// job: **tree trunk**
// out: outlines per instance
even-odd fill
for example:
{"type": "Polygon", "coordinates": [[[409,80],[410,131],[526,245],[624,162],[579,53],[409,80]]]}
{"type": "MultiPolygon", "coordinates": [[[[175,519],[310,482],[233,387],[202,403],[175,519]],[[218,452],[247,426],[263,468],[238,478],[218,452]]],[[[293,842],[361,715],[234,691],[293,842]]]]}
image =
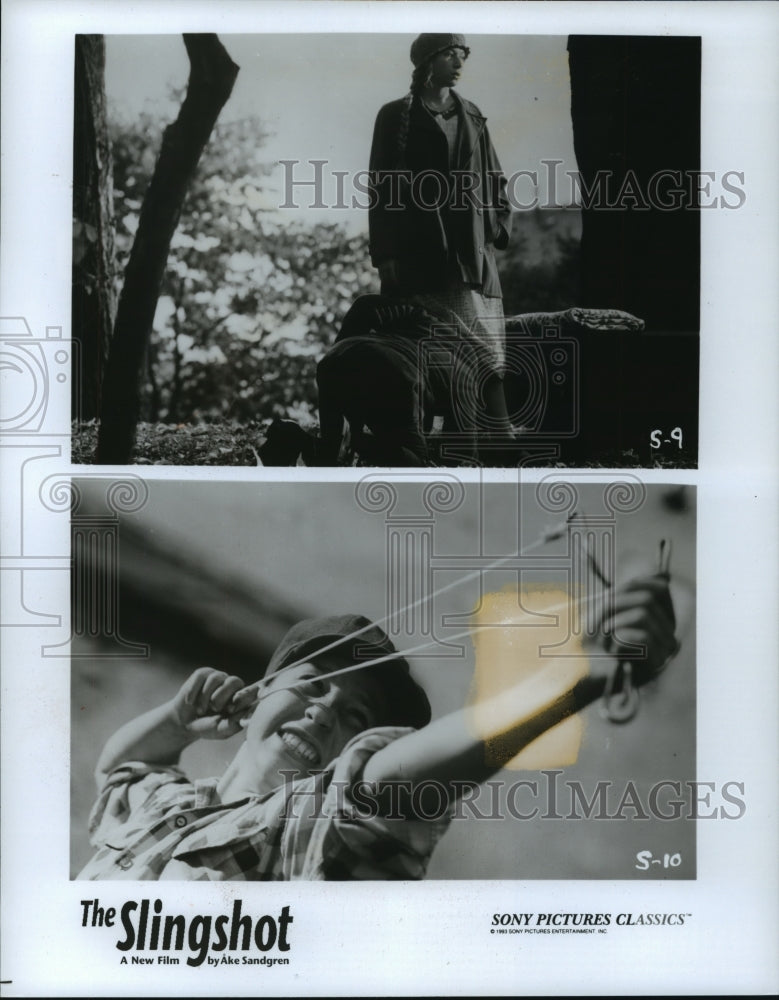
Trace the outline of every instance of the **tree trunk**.
{"type": "Polygon", "coordinates": [[[103,400],[96,461],[101,464],[123,464],[130,460],[140,404],[140,379],[145,351],[149,340],[172,237],[177,225],[188,187],[220,111],[229,98],[238,70],[215,34],[183,35],[190,62],[190,72],[187,93],[176,121],[165,130],[159,157],[141,211],[138,228],[125,275],[103,389],[103,400]]]}
{"type": "Polygon", "coordinates": [[[113,284],[115,262],[111,155],[106,124],[106,105],[104,81],[105,45],[102,35],[76,35],[75,43],[73,186],[72,336],[78,347],[73,362],[73,378],[72,413],[76,419],[91,419],[98,416],[100,408],[100,390],[113,327],[116,302],[113,284]]]}
{"type": "Polygon", "coordinates": [[[169,402],[167,418],[169,423],[177,423],[179,419],[178,412],[181,390],[182,375],[181,371],[182,359],[179,338],[181,327],[179,319],[179,310],[182,304],[184,295],[183,282],[177,282],[177,292],[173,301],[174,307],[172,318],[173,336],[172,340],[173,358],[173,376],[169,402]]]}
{"type": "Polygon", "coordinates": [[[150,412],[149,417],[150,421],[156,423],[159,419],[161,404],[161,394],[159,385],[156,374],[156,352],[155,345],[150,340],[146,356],[146,372],[147,378],[151,387],[150,412]]]}
{"type": "MultiPolygon", "coordinates": [[[[570,36],[568,43],[574,149],[583,182],[594,194],[582,210],[582,306],[620,308],[644,319],[648,331],[699,331],[700,216],[695,190],[682,180],[700,169],[700,99],[701,41],[699,37],[609,36],[570,36]],[[653,181],[664,173],[676,173],[681,180],[677,204],[662,206],[652,195],[653,181]],[[630,197],[617,198],[630,179],[648,205],[631,209],[630,197]],[[598,173],[608,178],[608,196],[603,204],[597,194],[598,173]]],[[[662,194],[668,203],[668,180],[662,194]]]]}

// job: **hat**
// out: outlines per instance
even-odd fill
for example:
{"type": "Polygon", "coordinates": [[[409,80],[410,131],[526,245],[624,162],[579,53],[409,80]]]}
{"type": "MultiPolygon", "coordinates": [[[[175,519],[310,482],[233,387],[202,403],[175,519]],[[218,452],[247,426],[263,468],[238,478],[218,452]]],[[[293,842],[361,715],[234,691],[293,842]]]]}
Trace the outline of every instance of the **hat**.
{"type": "MultiPolygon", "coordinates": [[[[304,620],[292,627],[283,638],[273,655],[266,670],[268,676],[309,657],[340,638],[345,640],[325,654],[328,664],[347,666],[397,652],[384,631],[361,615],[341,615],[304,620]],[[363,629],[358,636],[353,634],[363,629]]],[[[411,676],[408,662],[399,654],[390,660],[365,670],[381,689],[381,703],[375,706],[380,724],[409,726],[419,729],[430,721],[431,711],[427,696],[421,687],[411,676]]]]}
{"type": "Polygon", "coordinates": [[[461,34],[443,34],[427,33],[419,35],[411,45],[410,58],[415,67],[419,67],[423,63],[441,52],[453,47],[463,48],[467,56],[471,51],[466,44],[465,36],[461,34]]]}

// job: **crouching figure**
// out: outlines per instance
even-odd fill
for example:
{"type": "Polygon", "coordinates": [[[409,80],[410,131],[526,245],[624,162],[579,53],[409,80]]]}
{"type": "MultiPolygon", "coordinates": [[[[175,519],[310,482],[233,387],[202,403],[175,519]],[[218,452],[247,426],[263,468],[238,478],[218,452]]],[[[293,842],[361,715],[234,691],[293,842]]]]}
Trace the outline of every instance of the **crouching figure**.
{"type": "Polygon", "coordinates": [[[349,425],[351,446],[365,463],[386,466],[423,466],[432,464],[426,436],[437,414],[444,418],[444,430],[456,434],[463,459],[476,458],[477,436],[485,409],[479,374],[485,370],[484,348],[453,312],[416,304],[413,299],[401,300],[375,295],[359,297],[348,312],[334,344],[317,367],[322,465],[337,465],[344,440],[344,419],[349,425]]]}

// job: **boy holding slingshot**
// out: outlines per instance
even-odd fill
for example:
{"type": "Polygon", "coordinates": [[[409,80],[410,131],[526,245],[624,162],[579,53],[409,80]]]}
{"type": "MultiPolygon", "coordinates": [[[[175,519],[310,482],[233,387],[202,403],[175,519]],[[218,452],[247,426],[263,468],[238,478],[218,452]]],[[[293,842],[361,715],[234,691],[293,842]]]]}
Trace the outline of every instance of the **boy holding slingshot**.
{"type": "Polygon", "coordinates": [[[552,659],[541,669],[493,697],[431,721],[428,697],[410,675],[408,664],[378,625],[353,615],[308,620],[293,627],[277,649],[261,682],[246,687],[241,679],[210,668],[196,669],[173,699],[120,728],[106,744],[96,769],[100,792],[90,820],[90,833],[97,852],[77,877],[87,879],[272,880],[301,879],[420,879],[464,787],[485,781],[536,738],[600,697],[613,699],[621,685],[638,687],[657,676],[678,648],[666,563],[657,572],[614,588],[585,670],[581,658],[552,659]],[[245,740],[221,777],[191,782],[177,766],[181,752],[197,739],[225,739],[245,729],[245,740]]]}

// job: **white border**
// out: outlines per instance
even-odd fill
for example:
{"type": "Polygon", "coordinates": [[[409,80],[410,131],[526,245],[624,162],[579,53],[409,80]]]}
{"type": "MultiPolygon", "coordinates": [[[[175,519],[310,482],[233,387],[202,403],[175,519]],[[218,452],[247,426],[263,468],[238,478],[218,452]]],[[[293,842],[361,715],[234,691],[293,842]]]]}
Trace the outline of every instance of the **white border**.
{"type": "MultiPolygon", "coordinates": [[[[266,912],[292,901],[299,944],[290,969],[207,976],[195,969],[120,970],[108,938],[100,948],[78,926],[83,886],[67,882],[69,688],[66,661],[38,659],[36,629],[3,629],[3,977],[7,996],[56,995],[366,994],[771,992],[779,983],[775,953],[777,933],[777,671],[777,405],[777,183],[777,8],[775,4],[687,3],[340,3],[70,2],[7,0],[3,6],[2,73],[2,247],[0,251],[0,315],[23,315],[37,337],[50,325],[69,325],[73,33],[134,32],[392,31],[410,34],[450,23],[466,32],[702,34],[703,38],[702,168],[744,170],[747,202],[739,211],[703,211],[700,472],[651,471],[647,481],[698,483],[699,551],[699,776],[714,780],[745,779],[749,811],[742,821],[699,823],[699,876],[696,884],[494,883],[424,883],[412,886],[268,885],[266,912]],[[489,913],[519,907],[525,910],[692,911],[686,930],[649,928],[628,938],[609,934],[596,945],[571,939],[533,940],[530,945],[486,936],[489,913]]],[[[16,498],[31,504],[2,450],[4,543],[12,533],[16,498]]],[[[67,553],[67,517],[63,514],[41,517],[37,542],[48,553],[67,553]]],[[[61,572],[41,575],[28,600],[67,613],[61,572]]],[[[67,434],[70,392],[53,384],[50,432],[67,434]]],[[[152,478],[243,478],[240,470],[143,470],[152,478]]],[[[215,888],[193,884],[184,893],[193,904],[212,901],[215,888]]],[[[298,470],[302,478],[349,478],[350,474],[298,470]]],[[[100,896],[115,901],[141,894],[111,887],[100,896]]],[[[65,457],[48,462],[46,472],[68,469],[65,457]]],[[[182,898],[182,887],[166,886],[164,899],[182,898]]]]}

